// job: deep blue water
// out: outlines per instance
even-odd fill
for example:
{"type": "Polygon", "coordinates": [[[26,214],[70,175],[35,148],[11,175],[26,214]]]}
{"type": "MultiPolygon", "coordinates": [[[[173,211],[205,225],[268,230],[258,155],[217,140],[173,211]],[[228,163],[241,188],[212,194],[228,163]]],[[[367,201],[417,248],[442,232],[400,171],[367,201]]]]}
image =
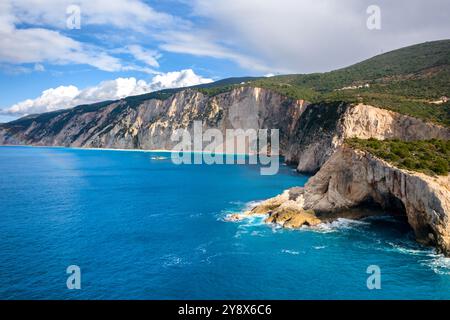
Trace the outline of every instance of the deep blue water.
{"type": "Polygon", "coordinates": [[[171,155],[160,153],[130,152],[49,148],[0,147],[0,299],[307,299],[450,298],[450,261],[415,243],[410,230],[404,222],[390,218],[351,222],[345,220],[313,230],[288,231],[264,225],[258,218],[237,223],[225,222],[224,218],[228,212],[239,212],[251,201],[268,198],[289,187],[303,185],[308,178],[295,173],[289,166],[282,166],[278,176],[260,176],[258,166],[242,165],[175,165],[169,160],[156,160],[151,157],[171,155]],[[68,290],[66,286],[66,267],[77,264],[81,269],[81,290],[68,290]],[[381,290],[369,290],[366,285],[368,265],[378,265],[381,269],[381,290]]]}

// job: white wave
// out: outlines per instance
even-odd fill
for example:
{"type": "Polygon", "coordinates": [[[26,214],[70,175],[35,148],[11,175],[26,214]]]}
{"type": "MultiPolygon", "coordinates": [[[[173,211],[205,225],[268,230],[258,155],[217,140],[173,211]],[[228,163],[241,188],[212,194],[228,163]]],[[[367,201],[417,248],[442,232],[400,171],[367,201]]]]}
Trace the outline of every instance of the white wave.
{"type": "Polygon", "coordinates": [[[323,233],[336,232],[341,230],[345,230],[357,228],[363,226],[368,225],[371,223],[364,221],[358,220],[354,220],[343,218],[339,218],[336,220],[331,222],[323,223],[320,224],[316,226],[311,227],[307,226],[302,227],[302,229],[315,231],[323,233]]]}
{"type": "Polygon", "coordinates": [[[245,202],[239,201],[230,201],[229,203],[233,205],[241,206],[245,204],[245,202]]]}
{"type": "Polygon", "coordinates": [[[217,220],[228,222],[235,222],[240,223],[245,222],[245,224],[240,224],[243,226],[251,226],[260,225],[264,223],[264,219],[268,216],[265,214],[243,215],[243,213],[249,211],[264,201],[261,200],[257,201],[252,201],[244,203],[238,201],[229,203],[233,204],[239,207],[234,210],[224,210],[218,215],[217,220]],[[239,215],[239,219],[233,219],[232,216],[236,216],[234,215],[239,215]]]}
{"type": "Polygon", "coordinates": [[[243,220],[245,223],[240,225],[239,227],[245,228],[246,227],[252,227],[256,226],[265,225],[265,219],[266,219],[268,215],[264,214],[256,214],[252,215],[244,216],[243,220]]]}
{"type": "Polygon", "coordinates": [[[268,225],[271,227],[272,233],[284,232],[287,229],[284,229],[281,225],[272,223],[268,225]]]}
{"type": "Polygon", "coordinates": [[[169,157],[159,156],[153,156],[152,155],[151,160],[167,160],[168,158],[169,157]]]}
{"type": "Polygon", "coordinates": [[[434,249],[425,247],[421,247],[417,244],[413,243],[407,243],[405,239],[405,242],[396,243],[392,242],[384,242],[390,246],[383,245],[385,246],[371,247],[369,248],[373,250],[373,249],[398,253],[406,255],[418,256],[419,260],[422,256],[424,258],[418,261],[421,265],[431,269],[437,274],[442,275],[450,275],[450,258],[446,257],[441,254],[437,254],[434,249]]]}
{"type": "Polygon", "coordinates": [[[431,253],[431,249],[427,249],[413,248],[407,247],[401,244],[389,242],[386,242],[391,246],[391,250],[388,249],[388,251],[393,251],[405,254],[412,255],[421,255],[425,256],[430,254],[431,253]]]}
{"type": "Polygon", "coordinates": [[[164,263],[163,261],[163,266],[166,267],[170,267],[178,265],[183,265],[190,264],[189,262],[182,258],[174,255],[167,255],[163,257],[164,263]]]}
{"type": "Polygon", "coordinates": [[[203,248],[198,248],[197,251],[198,249],[201,253],[205,254],[207,251],[207,249],[202,247],[203,248]]]}
{"type": "Polygon", "coordinates": [[[207,249],[209,245],[213,242],[210,241],[209,242],[201,244],[198,246],[197,246],[196,250],[202,253],[203,254],[207,253],[207,249]]]}
{"type": "Polygon", "coordinates": [[[430,254],[431,259],[427,260],[424,260],[420,261],[422,265],[431,268],[436,274],[443,275],[450,275],[450,258],[446,257],[442,255],[432,254],[430,254]]]}
{"type": "Polygon", "coordinates": [[[234,214],[240,214],[244,212],[249,211],[255,207],[263,202],[263,200],[259,200],[257,201],[242,202],[240,201],[231,201],[230,204],[232,204],[235,208],[222,211],[222,213],[227,215],[234,214]]]}
{"type": "Polygon", "coordinates": [[[263,202],[263,200],[259,200],[257,201],[252,201],[245,203],[243,210],[246,211],[248,211],[259,205],[263,202]]]}
{"type": "Polygon", "coordinates": [[[313,246],[314,249],[319,250],[326,248],[326,246],[313,246]]]}

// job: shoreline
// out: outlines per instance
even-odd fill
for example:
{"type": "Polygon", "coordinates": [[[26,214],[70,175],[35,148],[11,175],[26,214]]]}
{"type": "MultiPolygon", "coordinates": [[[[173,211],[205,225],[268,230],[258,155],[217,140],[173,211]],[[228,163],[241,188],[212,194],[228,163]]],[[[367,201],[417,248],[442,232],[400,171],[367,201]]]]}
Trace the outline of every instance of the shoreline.
{"type": "MultiPolygon", "coordinates": [[[[66,149],[81,150],[104,151],[108,151],[131,152],[164,153],[182,153],[203,154],[210,153],[212,152],[200,151],[176,151],[164,149],[134,149],[112,148],[94,148],[78,147],[56,146],[47,146],[25,145],[0,145],[0,148],[5,147],[16,147],[39,148],[43,148],[66,149]]],[[[257,156],[260,154],[253,154],[231,153],[221,153],[217,152],[212,154],[219,155],[224,155],[247,156],[257,156]]],[[[284,158],[281,154],[277,157],[284,158]]]]}
{"type": "Polygon", "coordinates": [[[169,153],[173,153],[177,151],[173,151],[164,149],[133,149],[111,148],[90,148],[78,147],[56,146],[46,146],[24,145],[0,145],[0,149],[2,147],[16,147],[37,148],[42,148],[63,149],[83,150],[94,151],[105,151],[134,152],[152,152],[169,153]]]}

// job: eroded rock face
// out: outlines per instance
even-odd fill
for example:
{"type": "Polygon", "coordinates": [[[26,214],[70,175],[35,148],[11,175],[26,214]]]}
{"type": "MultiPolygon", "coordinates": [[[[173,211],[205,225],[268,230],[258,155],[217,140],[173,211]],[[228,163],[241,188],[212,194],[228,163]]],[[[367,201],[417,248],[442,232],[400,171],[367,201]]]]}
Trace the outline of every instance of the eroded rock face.
{"type": "MultiPolygon", "coordinates": [[[[365,152],[355,150],[342,146],[323,166],[317,174],[310,179],[304,188],[295,188],[285,191],[282,195],[261,204],[267,207],[267,203],[278,204],[278,207],[272,207],[266,212],[270,214],[286,204],[291,208],[295,207],[290,203],[295,202],[299,209],[297,214],[302,215],[305,210],[312,210],[317,218],[323,221],[331,220],[347,210],[369,202],[378,204],[383,208],[392,211],[403,211],[415,233],[417,240],[423,244],[436,246],[437,249],[445,254],[450,256],[450,176],[440,177],[432,177],[419,173],[411,172],[399,169],[365,152]]],[[[263,208],[255,208],[251,211],[260,212],[266,210],[263,208]]]]}
{"type": "Polygon", "coordinates": [[[382,109],[367,105],[359,104],[348,109],[342,121],[342,131],[345,138],[357,137],[363,139],[375,138],[379,140],[392,139],[396,138],[403,141],[426,140],[436,138],[445,140],[450,139],[450,130],[445,127],[431,123],[426,122],[416,118],[399,114],[388,110],[382,109]]]}
{"type": "Polygon", "coordinates": [[[339,145],[343,142],[344,138],[341,132],[342,121],[350,105],[338,102],[336,103],[322,103],[309,106],[296,123],[292,133],[289,138],[288,145],[285,152],[286,162],[298,164],[297,170],[301,172],[316,172],[320,167],[334,152],[339,145]]]}
{"type": "Polygon", "coordinates": [[[359,138],[364,139],[375,138],[380,140],[391,139],[398,139],[406,141],[434,139],[450,139],[450,129],[436,124],[426,122],[422,120],[383,109],[361,104],[355,105],[349,105],[341,103],[330,103],[326,104],[319,104],[307,109],[297,123],[292,136],[290,138],[286,152],[286,161],[298,164],[298,172],[316,172],[343,143],[346,138],[359,138]]]}
{"type": "Polygon", "coordinates": [[[315,226],[323,222],[310,210],[305,210],[299,206],[299,204],[292,200],[289,200],[281,205],[277,208],[270,212],[269,217],[264,221],[267,223],[274,223],[282,226],[286,228],[299,228],[303,226],[315,226]]]}
{"type": "Polygon", "coordinates": [[[24,144],[28,145],[136,149],[172,149],[178,142],[170,140],[173,132],[180,128],[192,131],[193,121],[203,121],[203,129],[216,128],[225,133],[225,129],[280,129],[280,149],[284,149],[294,124],[307,106],[305,102],[289,99],[271,91],[258,88],[242,87],[213,97],[209,97],[197,91],[188,89],[179,92],[165,100],[149,99],[137,105],[131,105],[124,100],[115,102],[96,108],[87,106],[45,114],[40,117],[33,116],[8,124],[0,125],[0,144],[24,144]]]}
{"type": "Polygon", "coordinates": [[[80,107],[21,119],[12,123],[0,125],[0,144],[102,148],[139,149],[172,149],[178,142],[170,140],[175,129],[183,128],[191,131],[195,120],[204,121],[203,129],[216,128],[223,132],[227,129],[278,129],[280,134],[280,150],[288,162],[298,164],[297,169],[302,172],[316,172],[333,154],[342,144],[345,138],[351,137],[368,138],[372,137],[380,139],[395,138],[407,140],[439,138],[444,139],[450,138],[450,129],[427,123],[421,120],[365,105],[351,105],[341,102],[310,104],[302,100],[292,100],[266,89],[247,87],[243,87],[211,97],[194,90],[187,89],[177,93],[165,100],[149,99],[136,104],[132,104],[124,100],[92,106],[80,107]]]}

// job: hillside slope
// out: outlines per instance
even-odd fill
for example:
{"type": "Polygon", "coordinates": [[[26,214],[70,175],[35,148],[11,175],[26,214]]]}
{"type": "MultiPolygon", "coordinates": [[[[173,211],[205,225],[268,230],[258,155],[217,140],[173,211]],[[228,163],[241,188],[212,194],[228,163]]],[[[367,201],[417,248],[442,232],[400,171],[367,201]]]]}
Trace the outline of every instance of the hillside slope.
{"type": "MultiPolygon", "coordinates": [[[[415,45],[386,53],[345,68],[325,73],[319,73],[303,75],[287,75],[251,80],[245,85],[267,88],[294,99],[304,99],[311,102],[332,101],[342,101],[368,104],[428,120],[445,125],[450,126],[450,102],[437,105],[429,102],[437,101],[443,96],[450,97],[450,40],[442,40],[415,45]]],[[[224,91],[225,87],[216,87],[201,89],[205,93],[213,94],[224,91]]]]}

